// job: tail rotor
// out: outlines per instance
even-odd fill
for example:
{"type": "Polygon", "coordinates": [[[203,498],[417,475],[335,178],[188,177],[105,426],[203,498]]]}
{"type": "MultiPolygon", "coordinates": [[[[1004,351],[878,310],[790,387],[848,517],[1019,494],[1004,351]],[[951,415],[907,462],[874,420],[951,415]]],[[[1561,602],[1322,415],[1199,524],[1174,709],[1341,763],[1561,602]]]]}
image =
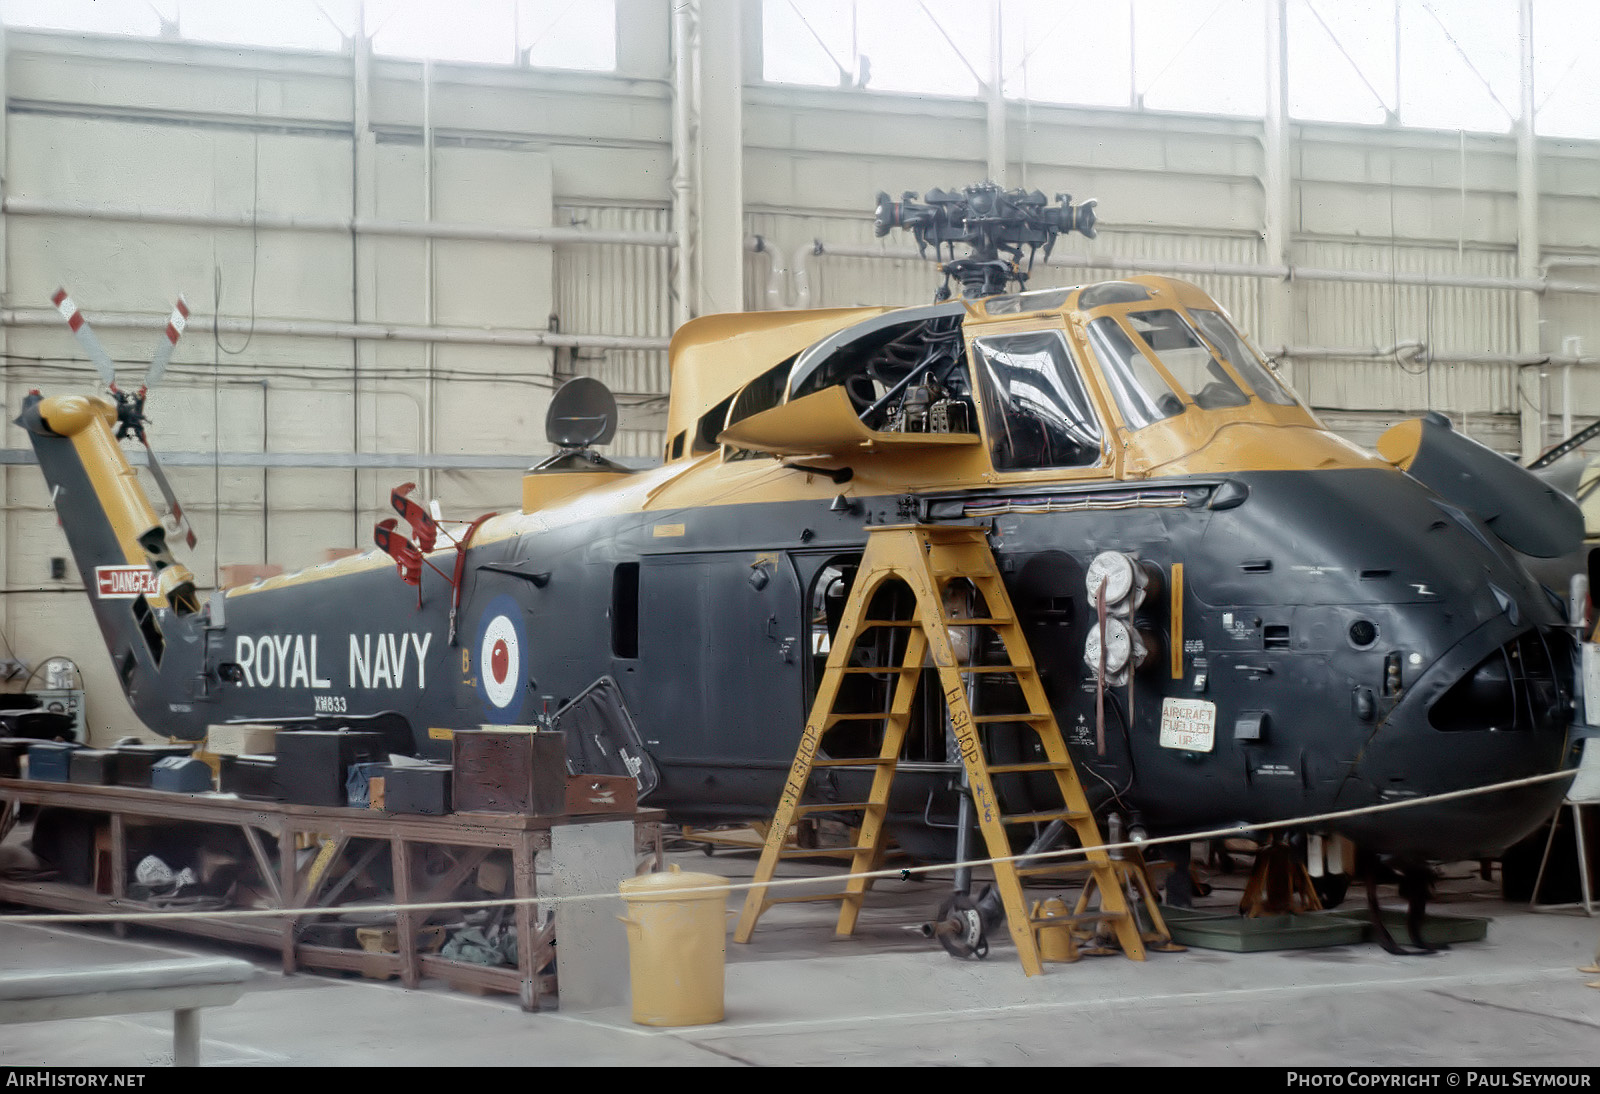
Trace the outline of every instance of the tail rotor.
{"type": "Polygon", "coordinates": [[[63,287],[50,298],[94,366],[116,402],[117,414],[116,436],[119,441],[132,435],[144,446],[150,471],[168,508],[173,531],[182,533],[185,542],[191,550],[197,546],[197,539],[167,476],[148,440],[145,427],[148,421],[145,404],[148,393],[162,378],[185,328],[190,314],[185,297],[179,295],[141,386],[136,392],[125,391],[116,384],[115,365],[75,302],[63,287]]]}

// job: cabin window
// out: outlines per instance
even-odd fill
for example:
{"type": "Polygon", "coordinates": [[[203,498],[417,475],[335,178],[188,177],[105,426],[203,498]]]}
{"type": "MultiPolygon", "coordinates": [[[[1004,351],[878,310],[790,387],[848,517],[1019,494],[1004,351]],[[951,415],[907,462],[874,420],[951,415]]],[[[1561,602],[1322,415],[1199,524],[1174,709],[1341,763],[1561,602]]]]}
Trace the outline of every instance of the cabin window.
{"type": "Polygon", "coordinates": [[[1157,356],[1160,362],[1179,384],[1189,392],[1200,409],[1207,410],[1245,406],[1248,402],[1247,395],[1178,312],[1167,309],[1126,314],[1126,321],[1157,356]]]}
{"type": "Polygon", "coordinates": [[[1085,287],[1079,295],[1077,306],[1082,311],[1111,304],[1136,303],[1152,299],[1148,287],[1134,282],[1120,281],[1108,281],[1085,287]]]}
{"type": "Polygon", "coordinates": [[[1071,287],[1010,294],[991,297],[984,302],[985,311],[989,316],[1011,315],[1043,310],[1058,311],[1075,290],[1071,287]]]}
{"type": "Polygon", "coordinates": [[[995,467],[1002,470],[1086,466],[1098,463],[1102,449],[1102,430],[1064,337],[1058,330],[977,339],[973,345],[983,392],[984,417],[995,467]]]}
{"type": "Polygon", "coordinates": [[[687,430],[680,432],[673,438],[669,452],[668,459],[676,459],[682,456],[687,436],[687,430]]]}
{"type": "Polygon", "coordinates": [[[1263,401],[1277,405],[1286,406],[1297,406],[1297,400],[1277,379],[1220,312],[1190,308],[1190,314],[1204,336],[1263,401]]]}
{"type": "Polygon", "coordinates": [[[614,568],[611,612],[612,650],[615,657],[623,659],[637,659],[639,646],[639,609],[640,563],[620,563],[614,568]]]}
{"type": "Polygon", "coordinates": [[[1123,419],[1129,429],[1136,430],[1182,413],[1185,407],[1177,394],[1145,355],[1139,351],[1115,319],[1103,316],[1089,323],[1088,339],[1123,419]]]}

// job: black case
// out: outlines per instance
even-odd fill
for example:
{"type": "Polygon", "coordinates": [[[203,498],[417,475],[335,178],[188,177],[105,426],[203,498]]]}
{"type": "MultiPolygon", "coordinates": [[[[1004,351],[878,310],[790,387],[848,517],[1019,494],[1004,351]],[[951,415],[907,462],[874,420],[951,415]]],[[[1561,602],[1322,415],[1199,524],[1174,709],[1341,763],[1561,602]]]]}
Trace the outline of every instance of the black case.
{"type": "Polygon", "coordinates": [[[204,761],[191,757],[168,757],[157,762],[152,768],[151,779],[153,789],[170,792],[191,793],[210,792],[213,788],[212,772],[204,761]]]}
{"type": "Polygon", "coordinates": [[[156,762],[167,757],[189,757],[195,746],[187,744],[143,744],[123,746],[117,749],[117,785],[126,787],[149,788],[151,784],[151,770],[156,762]]]}
{"type": "Polygon", "coordinates": [[[385,812],[431,815],[445,815],[452,812],[451,793],[453,770],[452,765],[431,764],[427,765],[391,765],[385,776],[385,812]]]}
{"type": "Polygon", "coordinates": [[[279,732],[275,738],[277,791],[281,800],[298,804],[340,807],[347,805],[346,788],[349,767],[356,762],[376,763],[387,762],[387,751],[383,735],[375,732],[340,730],[295,730],[279,732]]]}
{"type": "Polygon", "coordinates": [[[117,781],[117,754],[115,750],[79,749],[72,753],[69,762],[69,775],[71,783],[104,786],[115,785],[117,781]]]}
{"type": "Polygon", "coordinates": [[[224,792],[237,794],[240,798],[261,801],[280,801],[276,781],[276,762],[274,756],[238,755],[221,755],[220,759],[219,788],[224,792]]]}

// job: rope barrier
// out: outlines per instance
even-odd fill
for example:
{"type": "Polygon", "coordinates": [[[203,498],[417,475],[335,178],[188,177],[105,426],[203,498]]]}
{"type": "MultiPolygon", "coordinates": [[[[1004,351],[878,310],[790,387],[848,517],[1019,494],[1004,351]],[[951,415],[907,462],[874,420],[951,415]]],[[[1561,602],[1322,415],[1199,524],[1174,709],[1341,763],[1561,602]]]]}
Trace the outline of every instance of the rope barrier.
{"type": "MultiPolygon", "coordinates": [[[[1456,791],[1275,821],[1236,825],[1173,835],[1024,854],[861,872],[853,876],[872,879],[900,878],[992,865],[999,862],[1035,861],[1221,838],[1245,838],[1260,832],[1303,827],[1354,817],[1452,801],[1575,777],[1575,770],[1565,770],[1456,791]]],[[[133,924],[188,919],[244,919],[449,910],[473,910],[525,904],[547,906],[619,899],[617,892],[604,892],[466,901],[368,905],[343,908],[315,907],[259,909],[228,909],[155,912],[138,911],[99,913],[45,913],[2,916],[0,924],[79,924],[117,922],[133,924]]],[[[663,888],[651,889],[651,899],[676,895],[702,897],[713,892],[734,893],[757,887],[754,881],[677,889],[663,888]]],[[[838,875],[774,879],[765,883],[767,889],[833,883],[838,875]]]]}

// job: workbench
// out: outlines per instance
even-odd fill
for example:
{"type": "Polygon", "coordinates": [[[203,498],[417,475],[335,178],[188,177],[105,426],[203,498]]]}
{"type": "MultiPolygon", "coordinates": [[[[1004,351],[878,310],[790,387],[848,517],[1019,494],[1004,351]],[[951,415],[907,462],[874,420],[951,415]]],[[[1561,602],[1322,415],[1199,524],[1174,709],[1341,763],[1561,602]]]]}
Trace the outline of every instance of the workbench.
{"type": "Polygon", "coordinates": [[[509,851],[518,961],[516,968],[479,965],[418,951],[418,934],[430,915],[422,911],[397,913],[398,953],[372,952],[356,947],[311,944],[302,938],[304,914],[245,919],[199,913],[192,918],[146,921],[150,926],[276,950],[286,974],[301,968],[351,971],[378,978],[398,977],[409,988],[426,976],[439,977],[458,987],[517,994],[525,1011],[537,1009],[542,998],[555,996],[553,921],[537,925],[531,898],[537,897],[535,856],[550,849],[552,828],[575,824],[632,823],[635,851],[661,862],[661,810],[575,816],[530,816],[487,812],[428,816],[245,800],[227,794],[185,794],[133,788],[0,779],[0,842],[12,831],[20,805],[37,805],[104,816],[109,835],[109,891],[59,882],[0,878],[0,899],[27,907],[81,913],[161,911],[169,909],[128,896],[128,826],[218,825],[238,829],[248,846],[258,878],[274,909],[325,908],[336,914],[340,895],[385,849],[390,857],[396,905],[444,900],[495,850],[509,851]],[[422,888],[417,881],[417,854],[426,847],[442,848],[454,861],[448,870],[422,888]],[[309,863],[298,864],[294,849],[309,836],[322,847],[309,863]],[[281,853],[274,857],[260,836],[272,835],[281,853]],[[352,841],[366,844],[352,860],[352,841]]]}

